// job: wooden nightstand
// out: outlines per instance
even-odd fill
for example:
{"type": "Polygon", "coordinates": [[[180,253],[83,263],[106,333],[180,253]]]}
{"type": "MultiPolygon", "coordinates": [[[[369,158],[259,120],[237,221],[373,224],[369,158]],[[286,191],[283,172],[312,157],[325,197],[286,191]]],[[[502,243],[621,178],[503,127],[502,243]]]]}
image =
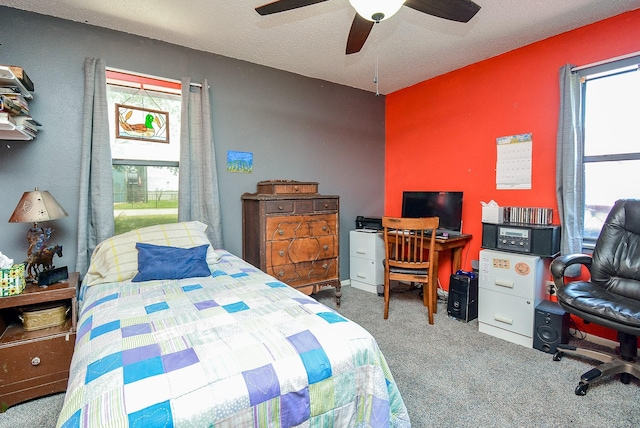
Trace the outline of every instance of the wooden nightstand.
{"type": "Polygon", "coordinates": [[[0,411],[5,411],[9,406],[34,398],[66,390],[71,359],[73,354],[76,335],[77,309],[76,296],[79,274],[75,272],[70,274],[67,281],[53,284],[45,288],[32,284],[27,285],[24,291],[18,295],[0,298],[0,411]],[[60,302],[69,305],[71,309],[64,324],[39,330],[25,331],[19,318],[18,308],[52,302],[60,302]]]}

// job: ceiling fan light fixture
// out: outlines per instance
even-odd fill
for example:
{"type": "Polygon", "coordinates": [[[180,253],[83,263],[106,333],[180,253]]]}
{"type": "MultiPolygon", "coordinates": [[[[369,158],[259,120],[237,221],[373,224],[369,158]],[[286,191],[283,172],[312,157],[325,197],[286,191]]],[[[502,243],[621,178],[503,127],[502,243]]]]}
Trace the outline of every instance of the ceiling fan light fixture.
{"type": "Polygon", "coordinates": [[[389,18],[395,14],[405,2],[407,0],[349,0],[350,3],[359,15],[364,19],[375,22],[379,22],[389,18]]]}

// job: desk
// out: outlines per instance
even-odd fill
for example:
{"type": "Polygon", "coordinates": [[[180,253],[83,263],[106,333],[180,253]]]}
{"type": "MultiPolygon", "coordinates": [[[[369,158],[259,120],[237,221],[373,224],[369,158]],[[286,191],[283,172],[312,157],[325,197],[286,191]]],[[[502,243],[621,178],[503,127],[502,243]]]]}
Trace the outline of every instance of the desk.
{"type": "Polygon", "coordinates": [[[436,237],[435,248],[434,266],[432,268],[432,272],[431,279],[433,282],[430,288],[432,293],[432,302],[434,302],[434,308],[429,308],[429,311],[433,309],[433,313],[437,313],[437,287],[438,273],[440,254],[442,251],[451,250],[451,257],[452,273],[454,273],[461,268],[461,257],[463,248],[472,237],[470,234],[463,234],[459,235],[451,236],[447,238],[440,238],[436,237]]]}

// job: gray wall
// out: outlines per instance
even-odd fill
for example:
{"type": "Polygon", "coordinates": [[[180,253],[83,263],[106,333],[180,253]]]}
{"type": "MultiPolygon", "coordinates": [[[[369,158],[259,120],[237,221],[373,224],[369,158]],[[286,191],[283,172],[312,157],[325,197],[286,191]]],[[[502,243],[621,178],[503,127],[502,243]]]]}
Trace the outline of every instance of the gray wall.
{"type": "Polygon", "coordinates": [[[189,76],[195,81],[209,80],[213,106],[213,130],[220,187],[225,248],[241,256],[241,193],[255,191],[257,181],[272,179],[289,179],[319,182],[320,193],[340,195],[341,199],[341,279],[349,279],[348,232],[353,228],[356,215],[382,215],[384,198],[384,120],[385,98],[363,91],[216,55],[127,34],[0,6],[0,28],[13,28],[17,31],[3,31],[0,40],[0,63],[22,66],[35,84],[34,100],[30,104],[33,118],[44,124],[37,139],[30,142],[0,141],[0,251],[19,261],[26,257],[26,233],[28,225],[7,223],[22,193],[35,187],[50,191],[69,213],[69,217],[45,224],[55,229],[50,242],[64,245],[64,257],[55,264],[75,267],[79,183],[80,121],[83,98],[83,64],[85,56],[105,58],[107,66],[174,79],[189,76]],[[227,150],[249,151],[254,153],[254,172],[250,174],[228,173],[226,169],[227,150]]]}

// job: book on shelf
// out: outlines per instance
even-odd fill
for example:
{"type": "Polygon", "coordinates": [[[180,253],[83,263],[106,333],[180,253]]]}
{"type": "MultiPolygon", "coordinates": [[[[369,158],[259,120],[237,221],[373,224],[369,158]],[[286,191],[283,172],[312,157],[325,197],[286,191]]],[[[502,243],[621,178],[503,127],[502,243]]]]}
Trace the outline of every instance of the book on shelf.
{"type": "Polygon", "coordinates": [[[29,116],[15,116],[13,118],[16,124],[16,128],[22,131],[35,138],[38,132],[37,127],[42,125],[34,120],[29,116]]]}
{"type": "Polygon", "coordinates": [[[8,113],[12,115],[19,115],[24,113],[21,107],[15,100],[10,98],[5,94],[0,94],[0,111],[8,113]]]}
{"type": "Polygon", "coordinates": [[[11,100],[15,104],[19,106],[23,114],[29,114],[29,107],[28,102],[22,94],[18,93],[8,93],[6,94],[0,94],[0,97],[11,100]]]}
{"type": "Polygon", "coordinates": [[[18,87],[14,86],[0,86],[0,94],[11,94],[20,93],[20,89],[18,87]]]}
{"type": "Polygon", "coordinates": [[[0,124],[9,124],[16,125],[16,123],[13,117],[9,113],[0,111],[0,124]]]}

